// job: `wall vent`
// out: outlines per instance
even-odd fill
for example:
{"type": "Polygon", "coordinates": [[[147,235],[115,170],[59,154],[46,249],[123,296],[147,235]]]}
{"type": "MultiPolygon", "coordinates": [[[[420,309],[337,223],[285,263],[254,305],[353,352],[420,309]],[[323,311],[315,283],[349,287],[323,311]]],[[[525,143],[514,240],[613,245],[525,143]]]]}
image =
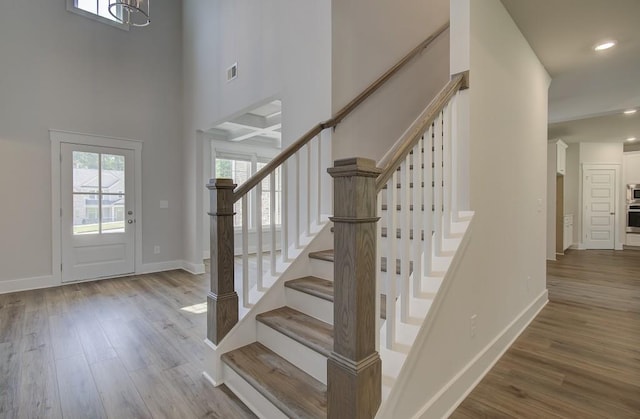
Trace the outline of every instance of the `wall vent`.
{"type": "Polygon", "coordinates": [[[227,69],[227,81],[231,81],[237,78],[237,63],[234,63],[232,66],[227,69]]]}

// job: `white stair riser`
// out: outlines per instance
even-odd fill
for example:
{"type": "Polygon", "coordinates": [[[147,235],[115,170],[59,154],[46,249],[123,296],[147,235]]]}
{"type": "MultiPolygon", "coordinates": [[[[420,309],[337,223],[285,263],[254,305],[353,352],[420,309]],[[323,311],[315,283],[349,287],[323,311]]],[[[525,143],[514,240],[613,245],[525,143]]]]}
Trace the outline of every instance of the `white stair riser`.
{"type": "Polygon", "coordinates": [[[227,365],[223,364],[225,380],[225,385],[244,403],[250,408],[252,412],[262,419],[287,419],[287,416],[259,392],[249,383],[240,376],[231,368],[227,365]]]}
{"type": "Polygon", "coordinates": [[[327,383],[327,358],[317,352],[262,323],[258,322],[257,327],[257,340],[271,350],[287,360],[319,381],[326,385],[327,383]]]}
{"type": "Polygon", "coordinates": [[[285,297],[286,305],[294,309],[304,313],[310,316],[330,324],[333,324],[333,303],[329,301],[295,290],[289,288],[285,288],[285,297]]]}
{"type": "Polygon", "coordinates": [[[334,266],[333,262],[311,258],[310,257],[309,262],[312,277],[313,276],[331,281],[333,280],[333,272],[334,266]]]}

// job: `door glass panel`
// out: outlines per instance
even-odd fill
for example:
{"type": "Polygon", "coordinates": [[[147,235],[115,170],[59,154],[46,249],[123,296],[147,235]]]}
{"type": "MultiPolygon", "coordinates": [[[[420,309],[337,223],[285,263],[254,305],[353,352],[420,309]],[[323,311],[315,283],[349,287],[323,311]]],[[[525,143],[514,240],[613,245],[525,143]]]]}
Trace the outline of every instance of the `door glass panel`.
{"type": "Polygon", "coordinates": [[[73,231],[74,235],[99,234],[99,213],[97,195],[85,194],[73,194],[73,231]]]}
{"type": "Polygon", "coordinates": [[[102,233],[121,233],[125,231],[125,195],[103,195],[102,204],[102,233]]]}
{"type": "Polygon", "coordinates": [[[99,185],[99,154],[96,153],[73,151],[73,193],[94,193],[98,191],[99,185]]]}
{"type": "Polygon", "coordinates": [[[102,178],[101,182],[102,184],[101,193],[116,193],[121,194],[125,192],[125,160],[124,156],[107,154],[102,154],[101,159],[102,178]]]}

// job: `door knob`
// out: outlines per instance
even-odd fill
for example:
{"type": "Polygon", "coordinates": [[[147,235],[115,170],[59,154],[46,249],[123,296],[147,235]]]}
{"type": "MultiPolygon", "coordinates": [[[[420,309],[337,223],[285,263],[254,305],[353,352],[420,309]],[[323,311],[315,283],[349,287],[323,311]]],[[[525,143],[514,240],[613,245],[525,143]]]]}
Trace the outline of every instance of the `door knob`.
{"type": "Polygon", "coordinates": [[[127,222],[129,223],[127,224],[132,224],[133,222],[132,218],[131,220],[130,218],[127,222]]]}
{"type": "Polygon", "coordinates": [[[127,213],[128,215],[132,215],[133,213],[132,209],[131,211],[130,209],[127,213]]]}

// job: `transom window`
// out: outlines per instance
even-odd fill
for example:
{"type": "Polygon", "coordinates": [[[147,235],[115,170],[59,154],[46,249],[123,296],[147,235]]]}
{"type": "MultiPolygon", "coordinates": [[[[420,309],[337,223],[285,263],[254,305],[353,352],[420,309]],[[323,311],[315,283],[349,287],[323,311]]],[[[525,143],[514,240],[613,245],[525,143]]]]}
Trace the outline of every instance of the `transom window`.
{"type": "MultiPolygon", "coordinates": [[[[128,30],[128,26],[119,22],[109,11],[110,0],[67,0],[67,10],[74,13],[123,29],[128,30]]],[[[121,12],[120,8],[116,8],[117,16],[121,12]]]]}

